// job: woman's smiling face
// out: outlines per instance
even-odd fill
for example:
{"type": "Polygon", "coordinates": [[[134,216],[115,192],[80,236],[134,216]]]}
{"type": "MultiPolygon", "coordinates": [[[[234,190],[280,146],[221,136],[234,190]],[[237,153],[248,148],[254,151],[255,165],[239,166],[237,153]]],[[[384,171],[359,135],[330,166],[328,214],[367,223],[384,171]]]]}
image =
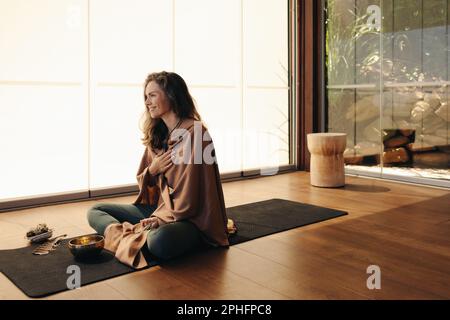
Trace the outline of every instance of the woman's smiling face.
{"type": "Polygon", "coordinates": [[[145,104],[148,111],[149,111],[152,118],[161,118],[165,114],[171,110],[169,99],[165,93],[155,81],[150,81],[146,87],[145,92],[145,99],[146,97],[145,104]]]}

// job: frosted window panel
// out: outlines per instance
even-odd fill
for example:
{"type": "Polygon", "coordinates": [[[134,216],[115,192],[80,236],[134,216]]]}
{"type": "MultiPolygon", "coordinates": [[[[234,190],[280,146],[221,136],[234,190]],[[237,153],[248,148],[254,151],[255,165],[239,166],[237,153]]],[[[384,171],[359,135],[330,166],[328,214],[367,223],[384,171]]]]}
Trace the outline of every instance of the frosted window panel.
{"type": "Polygon", "coordinates": [[[85,73],[84,66],[87,54],[85,37],[87,31],[86,24],[87,1],[75,0],[41,0],[37,1],[23,0],[0,0],[0,80],[13,81],[25,80],[30,81],[81,81],[85,73]]]}
{"type": "Polygon", "coordinates": [[[288,10],[287,1],[277,0],[244,0],[243,22],[244,81],[246,85],[255,86],[288,86],[288,10]]]}
{"type": "Polygon", "coordinates": [[[91,35],[90,43],[91,49],[91,55],[92,78],[93,84],[100,82],[141,83],[145,80],[147,74],[155,71],[172,70],[172,36],[173,32],[172,7],[172,1],[160,0],[131,0],[127,1],[113,0],[96,0],[90,2],[91,25],[90,23],[91,35]]]}
{"type": "Polygon", "coordinates": [[[213,140],[216,152],[220,173],[224,173],[237,171],[241,171],[242,146],[241,125],[241,117],[240,96],[238,88],[233,89],[207,88],[194,88],[189,90],[196,101],[197,109],[209,131],[213,140]]]}
{"type": "Polygon", "coordinates": [[[145,147],[142,144],[140,139],[142,135],[139,126],[139,119],[144,110],[143,88],[138,86],[134,87],[111,87],[105,86],[96,89],[93,101],[93,106],[91,114],[91,143],[90,147],[91,157],[91,173],[90,188],[97,188],[120,185],[132,184],[136,184],[136,173],[145,147]]]}
{"type": "Polygon", "coordinates": [[[235,86],[239,80],[240,64],[240,1],[234,0],[194,0],[192,1],[175,1],[175,53],[175,70],[182,75],[189,84],[202,85],[220,85],[235,86]]]}
{"type": "Polygon", "coordinates": [[[87,135],[88,129],[86,109],[82,88],[77,86],[58,87],[38,86],[10,86],[2,85],[0,89],[0,148],[1,152],[0,163],[0,199],[83,190],[88,190],[88,174],[87,135]]]}
{"type": "Polygon", "coordinates": [[[289,164],[289,132],[288,89],[252,89],[246,91],[244,98],[244,124],[243,128],[244,152],[244,169],[246,170],[269,166],[278,166],[289,164]]]}

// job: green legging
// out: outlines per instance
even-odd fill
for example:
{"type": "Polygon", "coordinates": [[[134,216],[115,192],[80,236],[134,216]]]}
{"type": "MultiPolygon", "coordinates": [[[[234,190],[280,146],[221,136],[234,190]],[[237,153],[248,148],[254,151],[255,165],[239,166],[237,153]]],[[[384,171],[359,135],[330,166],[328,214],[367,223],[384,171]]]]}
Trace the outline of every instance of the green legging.
{"type": "MultiPolygon", "coordinates": [[[[197,249],[204,245],[200,232],[194,224],[188,221],[179,221],[173,223],[165,224],[155,229],[149,231],[147,239],[147,247],[151,255],[159,259],[166,260],[174,258],[197,249]]],[[[100,203],[90,208],[87,214],[88,221],[91,227],[95,229],[97,233],[103,235],[107,226],[112,223],[122,223],[126,221],[136,225],[141,220],[150,216],[157,207],[141,204],[136,205],[126,204],[100,203]]]]}

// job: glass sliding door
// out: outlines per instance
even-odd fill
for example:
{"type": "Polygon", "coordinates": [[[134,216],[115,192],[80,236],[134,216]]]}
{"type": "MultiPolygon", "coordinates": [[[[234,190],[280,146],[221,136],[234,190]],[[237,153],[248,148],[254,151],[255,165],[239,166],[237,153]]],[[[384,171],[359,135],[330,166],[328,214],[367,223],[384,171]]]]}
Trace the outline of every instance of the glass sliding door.
{"type": "Polygon", "coordinates": [[[380,177],[381,173],[380,159],[381,145],[381,135],[379,126],[381,97],[380,90],[380,50],[382,46],[379,22],[380,17],[379,6],[379,1],[372,2],[364,0],[349,0],[328,1],[326,37],[327,42],[326,63],[327,67],[328,131],[333,132],[343,132],[347,134],[347,148],[345,152],[345,156],[347,167],[351,167],[366,164],[365,171],[368,175],[380,177]],[[373,3],[371,7],[369,3],[373,3]]]}
{"type": "Polygon", "coordinates": [[[447,87],[448,83],[448,25],[449,1],[443,0],[430,1],[416,0],[330,0],[325,2],[327,10],[326,27],[326,64],[328,80],[326,94],[328,109],[328,131],[346,132],[348,137],[345,155],[346,172],[445,186],[450,179],[450,170],[447,87]]]}

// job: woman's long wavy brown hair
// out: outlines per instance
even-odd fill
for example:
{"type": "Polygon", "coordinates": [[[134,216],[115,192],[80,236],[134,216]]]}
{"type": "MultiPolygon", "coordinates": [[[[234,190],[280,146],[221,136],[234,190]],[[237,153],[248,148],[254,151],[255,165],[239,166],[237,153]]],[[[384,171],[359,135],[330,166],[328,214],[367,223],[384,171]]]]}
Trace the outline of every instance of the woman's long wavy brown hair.
{"type": "MultiPolygon", "coordinates": [[[[144,86],[144,104],[146,98],[145,93],[145,89],[150,81],[155,81],[166,95],[170,103],[170,106],[174,112],[180,119],[191,118],[198,121],[202,120],[196,109],[194,101],[183,78],[176,73],[163,71],[149,74],[146,79],[144,86]]],[[[140,127],[144,135],[141,139],[144,145],[154,149],[163,149],[168,140],[168,129],[163,120],[159,118],[153,119],[150,115],[149,110],[145,106],[145,111],[142,115],[140,125],[140,127]]]]}

